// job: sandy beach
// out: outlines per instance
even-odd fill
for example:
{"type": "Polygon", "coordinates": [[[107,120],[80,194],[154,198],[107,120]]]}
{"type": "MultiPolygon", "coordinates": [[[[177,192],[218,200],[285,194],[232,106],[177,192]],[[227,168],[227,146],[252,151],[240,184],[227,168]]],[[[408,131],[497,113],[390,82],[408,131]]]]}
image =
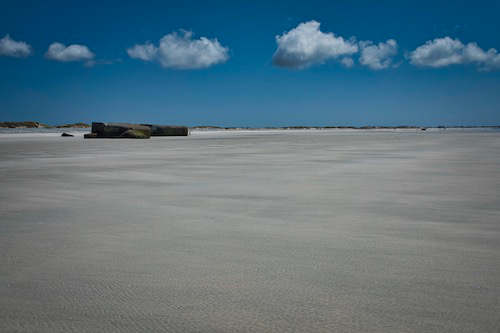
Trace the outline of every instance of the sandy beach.
{"type": "Polygon", "coordinates": [[[446,332],[500,332],[500,130],[386,131],[313,130],[277,131],[220,131],[193,132],[190,137],[158,137],[147,140],[83,139],[80,132],[73,138],[62,138],[57,134],[2,134],[0,141],[0,332],[446,332]]]}

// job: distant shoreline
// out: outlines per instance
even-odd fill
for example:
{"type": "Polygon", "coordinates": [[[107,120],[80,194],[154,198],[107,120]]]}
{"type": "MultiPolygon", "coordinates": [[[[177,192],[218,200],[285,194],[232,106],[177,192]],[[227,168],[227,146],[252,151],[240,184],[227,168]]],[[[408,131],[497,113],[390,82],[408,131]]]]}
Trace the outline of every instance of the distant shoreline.
{"type": "Polygon", "coordinates": [[[435,129],[474,128],[500,128],[500,125],[471,126],[464,126],[461,125],[457,126],[278,126],[274,127],[270,126],[264,127],[231,127],[209,126],[195,126],[189,127],[190,129],[201,130],[211,130],[209,129],[218,130],[242,130],[240,129],[249,130],[279,130],[293,130],[316,129],[320,130],[323,129],[352,129],[359,130],[382,129],[418,129],[422,130],[431,129],[435,129]]]}
{"type": "MultiPolygon", "coordinates": [[[[418,129],[422,130],[431,129],[478,128],[492,128],[499,129],[500,125],[482,125],[478,126],[460,125],[419,126],[406,125],[392,126],[375,126],[371,125],[365,126],[267,126],[261,127],[239,126],[230,126],[226,127],[222,126],[202,125],[190,126],[188,128],[192,130],[260,130],[264,129],[269,130],[274,130],[278,129],[285,130],[324,129],[350,129],[359,130],[382,129],[418,129]]],[[[0,122],[0,128],[11,128],[15,129],[30,128],[45,128],[49,129],[60,128],[90,128],[90,125],[82,122],[58,125],[49,125],[34,121],[20,121],[18,122],[10,121],[0,122]]]]}
{"type": "Polygon", "coordinates": [[[7,121],[5,122],[0,122],[0,128],[90,128],[90,125],[85,123],[74,123],[70,124],[54,125],[55,126],[45,124],[35,121],[18,121],[20,122],[12,121],[7,121]]]}

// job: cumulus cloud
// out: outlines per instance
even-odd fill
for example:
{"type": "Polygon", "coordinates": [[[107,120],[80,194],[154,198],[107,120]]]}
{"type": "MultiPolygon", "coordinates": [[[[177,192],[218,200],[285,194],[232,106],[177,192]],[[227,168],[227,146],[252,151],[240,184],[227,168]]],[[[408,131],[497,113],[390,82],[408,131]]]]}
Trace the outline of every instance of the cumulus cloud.
{"type": "Polygon", "coordinates": [[[149,42],[133,46],[127,50],[128,55],[132,58],[140,59],[146,61],[158,61],[164,68],[185,69],[195,69],[206,68],[229,60],[229,49],[221,45],[217,39],[210,39],[203,37],[197,39],[193,39],[193,32],[181,30],[180,32],[173,32],[160,39],[158,47],[149,42]]]}
{"type": "Polygon", "coordinates": [[[151,61],[157,56],[158,48],[156,47],[152,44],[148,42],[148,43],[140,45],[136,45],[133,47],[128,49],[127,51],[128,55],[132,58],[140,59],[146,61],[151,61]]]}
{"type": "Polygon", "coordinates": [[[344,66],[349,68],[353,66],[354,65],[354,61],[353,59],[349,57],[346,57],[341,59],[341,62],[344,66]]]}
{"type": "Polygon", "coordinates": [[[84,61],[92,61],[95,55],[89,50],[87,46],[83,45],[75,44],[67,46],[57,42],[53,42],[49,47],[46,53],[46,57],[49,59],[63,62],[84,61]]]}
{"type": "Polygon", "coordinates": [[[25,42],[21,41],[16,41],[11,39],[9,35],[5,35],[4,37],[0,39],[0,56],[7,56],[20,58],[29,56],[32,52],[31,46],[25,42]]]}
{"type": "Polygon", "coordinates": [[[411,64],[418,66],[438,68],[458,64],[476,64],[481,70],[500,69],[500,56],[497,50],[493,48],[485,51],[474,42],[464,44],[458,39],[453,39],[449,37],[437,38],[431,41],[427,41],[425,44],[418,47],[408,55],[411,64]]]}
{"type": "Polygon", "coordinates": [[[280,67],[300,69],[308,67],[315,64],[321,64],[328,60],[343,57],[342,61],[343,65],[352,66],[353,62],[345,59],[350,59],[349,56],[358,52],[358,45],[354,39],[347,40],[340,36],[336,36],[332,33],[325,33],[320,30],[320,23],[315,20],[299,24],[296,28],[284,33],[280,36],[276,36],[277,49],[273,56],[273,64],[280,67]]]}
{"type": "Polygon", "coordinates": [[[370,68],[375,70],[379,70],[387,68],[392,64],[392,57],[397,54],[398,50],[397,42],[393,39],[388,39],[385,43],[383,42],[376,44],[370,41],[364,41],[360,42],[361,54],[359,61],[362,65],[368,66],[370,68]]]}

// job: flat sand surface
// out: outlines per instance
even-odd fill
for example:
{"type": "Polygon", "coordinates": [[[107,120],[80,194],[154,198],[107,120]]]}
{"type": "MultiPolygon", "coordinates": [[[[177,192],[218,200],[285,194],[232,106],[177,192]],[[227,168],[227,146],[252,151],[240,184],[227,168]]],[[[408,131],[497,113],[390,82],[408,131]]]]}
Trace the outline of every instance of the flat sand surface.
{"type": "Polygon", "coordinates": [[[3,135],[0,139],[0,332],[430,332],[500,332],[500,131],[395,131],[301,130],[297,131],[256,131],[196,132],[190,137],[153,138],[149,140],[82,140],[81,133],[75,138],[62,138],[55,135],[3,135]]]}

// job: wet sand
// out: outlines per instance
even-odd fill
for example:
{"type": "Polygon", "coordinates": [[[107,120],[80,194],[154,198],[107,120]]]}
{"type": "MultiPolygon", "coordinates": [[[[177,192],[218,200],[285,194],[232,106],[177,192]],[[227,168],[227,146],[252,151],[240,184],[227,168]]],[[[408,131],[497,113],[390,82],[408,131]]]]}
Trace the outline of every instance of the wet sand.
{"type": "Polygon", "coordinates": [[[321,131],[266,131],[196,132],[188,138],[153,138],[149,140],[87,140],[46,135],[2,136],[0,144],[0,332],[383,332],[500,332],[500,131],[361,131],[325,130],[321,131]]]}

